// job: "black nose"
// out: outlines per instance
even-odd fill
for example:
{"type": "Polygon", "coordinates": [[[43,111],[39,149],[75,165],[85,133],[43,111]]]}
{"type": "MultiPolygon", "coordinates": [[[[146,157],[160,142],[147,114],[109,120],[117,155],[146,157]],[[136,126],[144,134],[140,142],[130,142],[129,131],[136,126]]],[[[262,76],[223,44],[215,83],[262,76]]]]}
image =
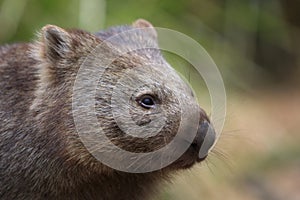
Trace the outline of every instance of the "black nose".
{"type": "Polygon", "coordinates": [[[214,130],[210,123],[208,121],[204,120],[205,121],[200,122],[196,137],[195,138],[192,144],[192,147],[198,152],[198,157],[199,159],[203,159],[206,157],[213,146],[215,142],[216,138],[216,135],[214,130]]]}

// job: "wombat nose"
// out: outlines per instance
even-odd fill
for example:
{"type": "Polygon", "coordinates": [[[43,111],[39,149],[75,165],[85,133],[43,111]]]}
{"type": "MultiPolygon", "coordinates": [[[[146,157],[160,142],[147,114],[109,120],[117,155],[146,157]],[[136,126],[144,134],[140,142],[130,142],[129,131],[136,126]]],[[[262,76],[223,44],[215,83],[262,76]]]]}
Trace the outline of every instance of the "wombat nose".
{"type": "Polygon", "coordinates": [[[212,148],[214,144],[216,139],[216,135],[214,129],[208,121],[204,120],[205,121],[200,122],[196,137],[195,138],[192,144],[193,147],[198,153],[199,151],[198,156],[199,161],[205,159],[208,154],[212,148]]]}

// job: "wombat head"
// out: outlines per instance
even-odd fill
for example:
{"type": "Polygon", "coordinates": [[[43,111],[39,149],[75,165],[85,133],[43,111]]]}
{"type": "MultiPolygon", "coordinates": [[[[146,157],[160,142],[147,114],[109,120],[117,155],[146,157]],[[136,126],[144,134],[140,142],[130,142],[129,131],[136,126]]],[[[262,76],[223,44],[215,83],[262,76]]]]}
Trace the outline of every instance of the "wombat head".
{"type": "Polygon", "coordinates": [[[147,172],[162,168],[173,169],[178,169],[190,167],[196,162],[205,159],[215,140],[215,134],[205,112],[200,108],[190,87],[163,58],[157,43],[157,33],[151,24],[144,20],[138,20],[131,26],[124,26],[114,27],[93,35],[82,31],[67,31],[55,26],[47,26],[43,28],[41,41],[35,48],[34,56],[43,66],[40,70],[41,83],[37,97],[43,97],[35,105],[42,105],[41,101],[68,110],[66,115],[71,116],[75,123],[64,123],[68,139],[67,150],[72,153],[72,159],[79,159],[81,164],[89,162],[104,167],[103,163],[111,168],[131,172],[147,172]],[[95,161],[91,154],[96,158],[101,161],[95,161]]]}

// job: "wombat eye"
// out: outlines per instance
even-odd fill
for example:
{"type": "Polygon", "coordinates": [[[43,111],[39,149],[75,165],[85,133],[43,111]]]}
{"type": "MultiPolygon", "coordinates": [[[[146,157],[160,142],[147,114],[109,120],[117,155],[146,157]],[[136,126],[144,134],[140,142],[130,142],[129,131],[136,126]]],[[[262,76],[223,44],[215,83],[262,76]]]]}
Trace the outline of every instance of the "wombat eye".
{"type": "Polygon", "coordinates": [[[153,97],[149,95],[145,95],[141,97],[139,101],[138,101],[140,105],[144,108],[148,109],[156,107],[155,106],[155,101],[153,97]]]}

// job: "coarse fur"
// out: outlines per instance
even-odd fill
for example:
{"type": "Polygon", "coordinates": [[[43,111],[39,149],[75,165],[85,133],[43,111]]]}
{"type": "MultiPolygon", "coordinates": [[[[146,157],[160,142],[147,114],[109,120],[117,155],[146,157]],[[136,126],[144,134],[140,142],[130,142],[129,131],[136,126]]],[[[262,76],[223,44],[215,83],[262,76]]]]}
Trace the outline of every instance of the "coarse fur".
{"type": "MultiPolygon", "coordinates": [[[[79,68],[91,54],[95,54],[94,49],[107,39],[122,32],[136,28],[153,27],[150,23],[144,20],[137,20],[133,25],[115,27],[93,34],[80,30],[65,30],[56,26],[48,25],[41,30],[38,41],[31,43],[5,45],[0,47],[0,186],[0,199],[68,199],[133,200],[147,199],[152,196],[158,183],[164,179],[169,179],[170,172],[191,167],[197,160],[197,153],[189,149],[182,156],[169,166],[157,171],[145,173],[129,173],[115,170],[99,162],[85,147],[79,137],[73,120],[72,99],[74,82],[79,68]]],[[[140,30],[126,38],[113,40],[108,44],[103,44],[97,56],[100,60],[99,66],[103,65],[105,59],[117,57],[105,71],[98,83],[95,100],[95,107],[99,123],[108,138],[116,145],[123,149],[133,152],[150,152],[160,148],[171,141],[175,135],[179,125],[180,116],[180,109],[173,92],[167,84],[175,85],[182,94],[188,99],[194,98],[190,89],[175,73],[163,58],[157,48],[156,33],[153,29],[145,31],[140,30]],[[168,115],[165,126],[157,136],[144,139],[124,134],[113,119],[112,108],[110,102],[112,88],[122,76],[123,71],[132,68],[136,68],[137,75],[129,80],[144,81],[146,73],[156,80],[145,79],[152,86],[147,87],[161,102],[160,108],[167,111],[168,115]],[[131,50],[145,45],[149,44],[154,49],[131,50]],[[131,51],[122,55],[118,55],[124,50],[131,51]],[[148,68],[138,67],[143,65],[152,66],[148,68]],[[163,84],[151,84],[155,82],[163,84]]],[[[131,111],[133,120],[142,126],[155,118],[156,113],[147,114],[133,100],[131,105],[126,105],[131,111]]],[[[204,111],[201,109],[199,122],[205,120],[209,121],[204,111]]],[[[110,151],[105,148],[106,144],[98,144],[98,151],[110,151]]],[[[124,91],[131,90],[127,84],[123,84],[124,91]]]]}

